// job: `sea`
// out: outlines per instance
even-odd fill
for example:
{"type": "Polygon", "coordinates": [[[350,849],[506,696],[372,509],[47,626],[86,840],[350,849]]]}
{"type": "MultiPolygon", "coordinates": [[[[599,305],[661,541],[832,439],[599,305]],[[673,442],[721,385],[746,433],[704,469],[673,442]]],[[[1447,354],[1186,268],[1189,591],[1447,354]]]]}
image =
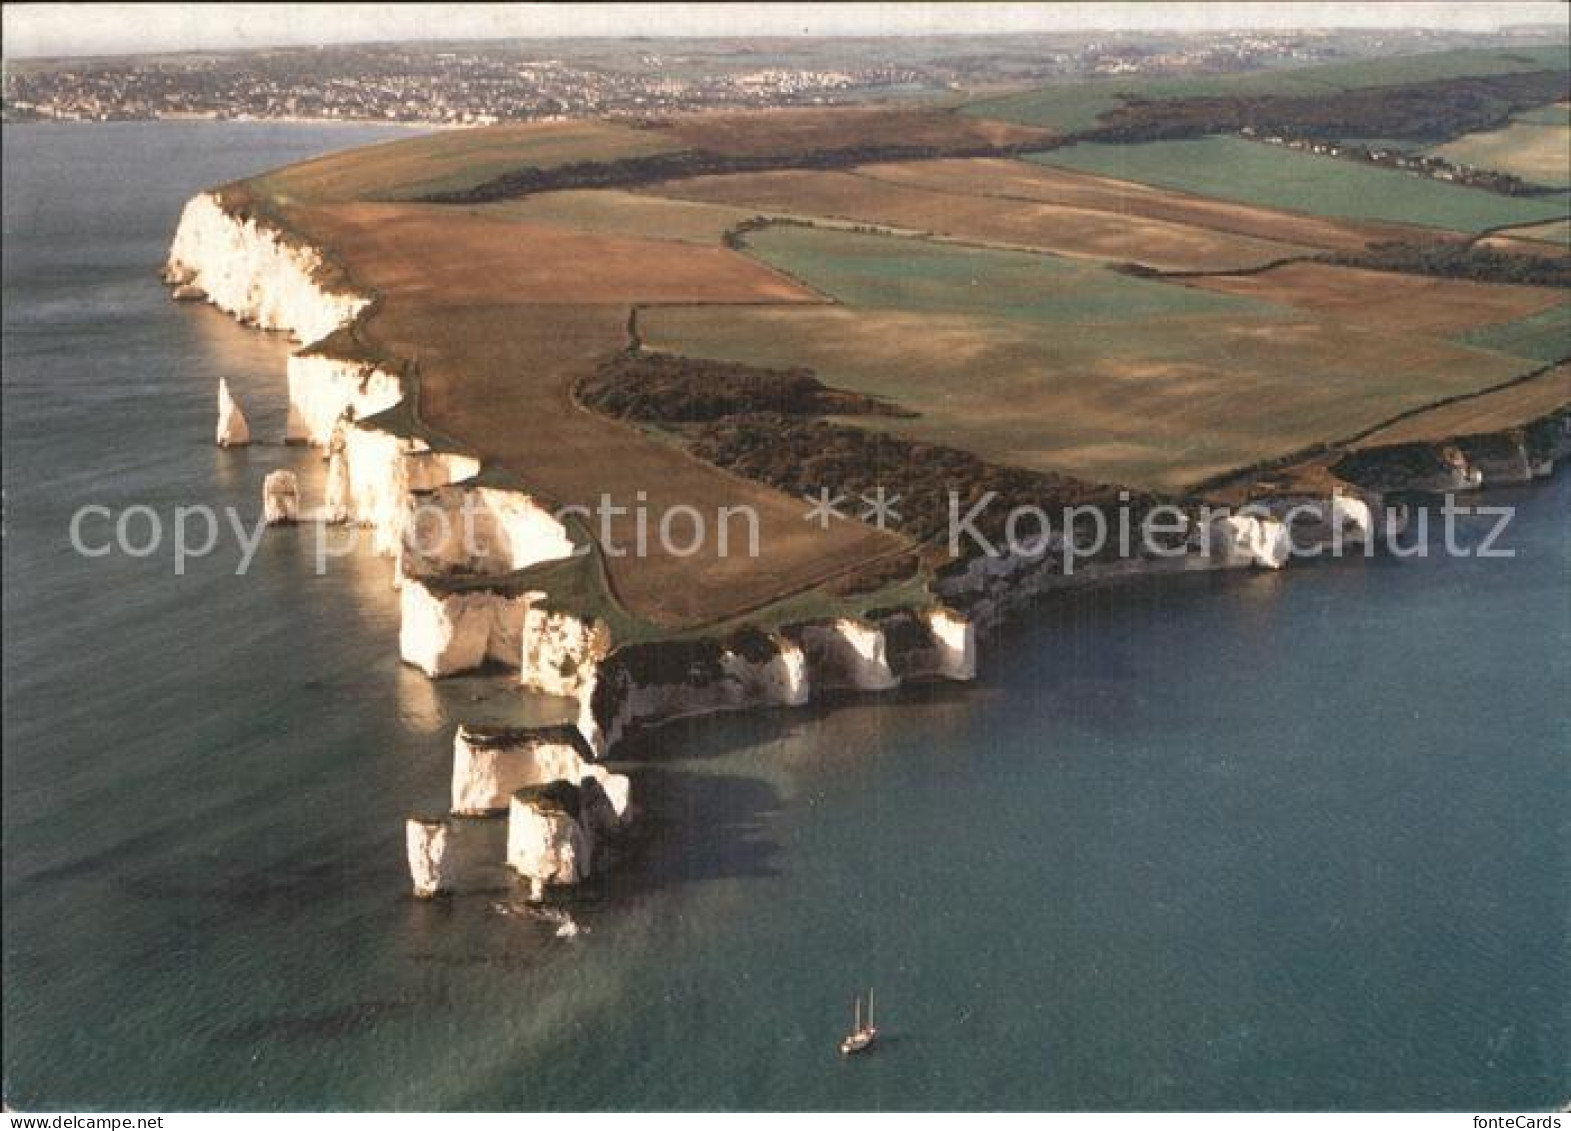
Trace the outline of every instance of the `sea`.
{"type": "MultiPolygon", "coordinates": [[[[433,683],[398,662],[390,565],[363,549],[317,572],[307,531],[268,531],[243,574],[233,534],[177,573],[171,543],[177,508],[210,505],[256,521],[265,472],[286,465],[319,483],[320,454],[283,446],[285,338],[245,328],[205,305],[172,303],[156,276],[184,199],[204,187],[330,150],[408,134],[399,127],[184,122],[4,127],[3,1101],[15,1110],[370,1109],[1553,1109],[1571,1096],[1571,475],[1477,500],[1515,510],[1500,558],[1385,555],[1264,572],[1170,578],[1048,599],[985,643],[978,681],[669,725],[621,750],[644,816],[611,875],[572,906],[574,938],[497,897],[414,900],[404,864],[404,816],[442,809],[459,720],[526,720],[551,713],[491,676],[433,683]],[[227,452],[213,446],[215,384],[223,376],[249,411],[257,446],[227,452]],[[855,994],[873,989],[883,1037],[868,1056],[839,1057],[855,994]],[[83,544],[97,549],[122,521],[139,556],[78,554],[69,535],[77,514],[83,544]]],[[[1460,540],[1476,549],[1495,518],[1463,517],[1460,540]]]]}

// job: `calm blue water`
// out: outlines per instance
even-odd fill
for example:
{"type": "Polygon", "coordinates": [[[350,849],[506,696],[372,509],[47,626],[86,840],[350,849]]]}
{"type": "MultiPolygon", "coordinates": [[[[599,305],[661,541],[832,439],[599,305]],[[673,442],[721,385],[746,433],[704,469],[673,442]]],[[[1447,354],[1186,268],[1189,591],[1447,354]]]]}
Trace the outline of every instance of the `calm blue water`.
{"type": "Polygon", "coordinates": [[[383,561],[353,557],[319,579],[294,534],[269,535],[250,574],[236,579],[233,547],[175,578],[170,558],[81,560],[68,549],[66,522],[80,504],[235,504],[254,517],[261,476],[285,462],[317,475],[310,454],[268,446],[227,454],[210,446],[215,379],[229,377],[262,437],[282,433],[284,343],[167,298],[154,277],[183,198],[208,183],[395,132],[333,127],[160,124],[6,129],[4,409],[4,1096],[16,1108],[596,1107],[1535,1108],[1571,1097],[1571,723],[1571,477],[1519,494],[1513,561],[1359,561],[1280,576],[1194,578],[1051,602],[990,646],[978,685],[668,728],[635,752],[645,839],[571,941],[478,899],[422,904],[405,895],[401,818],[444,798],[450,730],[460,716],[524,717],[537,708],[483,679],[434,686],[395,661],[396,611],[383,561]],[[876,1055],[847,1064],[834,1053],[854,989],[876,984],[886,1038],[876,1055]]]}

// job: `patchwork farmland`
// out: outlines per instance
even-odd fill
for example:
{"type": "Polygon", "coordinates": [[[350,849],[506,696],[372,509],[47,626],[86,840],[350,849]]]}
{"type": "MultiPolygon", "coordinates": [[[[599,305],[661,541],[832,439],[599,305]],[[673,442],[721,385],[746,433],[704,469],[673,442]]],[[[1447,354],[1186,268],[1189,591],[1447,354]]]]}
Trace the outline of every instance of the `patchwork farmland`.
{"type": "MultiPolygon", "coordinates": [[[[1566,288],[1554,282],[1568,215],[1564,194],[1510,196],[1226,136],[1114,144],[1077,140],[1138,90],[1110,83],[1028,92],[951,109],[884,107],[710,114],[679,118],[496,127],[412,138],[283,168],[227,191],[286,232],[324,249],[331,268],[380,300],[353,330],[357,350],[418,374],[420,419],[550,500],[591,506],[600,496],[643,497],[651,508],[752,506],[769,551],[762,557],[602,558],[611,597],[628,619],[669,632],[817,606],[818,595],[922,584],[912,537],[852,521],[806,524],[801,498],[703,459],[685,422],[608,418],[578,400],[580,386],[655,355],[700,359],[681,380],[728,374],[737,389],[776,373],[829,388],[797,417],[752,414],[744,433],[762,447],[810,419],[900,441],[887,452],[947,451],[999,475],[1049,475],[1059,492],[1101,498],[1117,486],[1183,497],[1243,470],[1380,429],[1404,437],[1520,422],[1563,403],[1564,369],[1527,377],[1568,354],[1566,288]]],[[[1160,99],[1294,95],[1386,88],[1477,75],[1526,75],[1546,89],[1547,57],[1457,53],[1142,87],[1160,99]]],[[[1535,107],[1502,102],[1504,129],[1555,129],[1553,99],[1535,107]]],[[[619,542],[634,535],[627,515],[612,530],[619,542]]]]}

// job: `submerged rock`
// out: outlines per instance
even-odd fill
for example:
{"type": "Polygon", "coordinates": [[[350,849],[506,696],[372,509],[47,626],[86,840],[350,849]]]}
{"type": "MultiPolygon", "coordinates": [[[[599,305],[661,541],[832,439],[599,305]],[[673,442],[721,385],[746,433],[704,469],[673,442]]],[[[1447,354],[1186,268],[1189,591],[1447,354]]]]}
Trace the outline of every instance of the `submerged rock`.
{"type": "Polygon", "coordinates": [[[221,378],[218,388],[218,417],[216,431],[216,443],[222,447],[244,446],[250,444],[250,433],[248,424],[244,415],[232,396],[226,380],[221,378]]]}
{"type": "Polygon", "coordinates": [[[268,473],[263,485],[264,520],[270,525],[297,523],[299,516],[299,486],[295,473],[288,469],[278,469],[268,473]]]}

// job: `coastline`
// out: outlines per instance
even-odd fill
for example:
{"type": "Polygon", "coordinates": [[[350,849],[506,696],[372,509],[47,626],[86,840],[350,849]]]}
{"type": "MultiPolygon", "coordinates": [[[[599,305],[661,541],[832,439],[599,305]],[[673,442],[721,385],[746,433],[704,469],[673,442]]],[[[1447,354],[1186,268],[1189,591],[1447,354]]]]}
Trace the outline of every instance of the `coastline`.
{"type": "MultiPolygon", "coordinates": [[[[324,255],[264,218],[235,212],[214,192],[188,202],[170,251],[164,279],[252,326],[291,333],[302,346],[288,360],[289,441],[326,448],[347,484],[347,519],[370,529],[377,552],[391,557],[401,605],[400,656],[433,679],[497,662],[517,668],[521,688],[575,700],[584,758],[578,762],[540,753],[551,745],[537,732],[510,735],[506,755],[479,762],[464,752],[473,735],[455,733],[454,806],[447,817],[411,817],[405,830],[413,886],[419,896],[502,887],[513,879],[495,858],[496,821],[469,817],[461,797],[477,789],[512,798],[509,829],[544,828],[528,851],[507,846],[506,858],[537,894],[588,874],[594,831],[612,832],[632,811],[624,790],[612,818],[579,822],[560,798],[518,797],[544,783],[561,780],[576,790],[611,792],[589,768],[634,730],[700,714],[806,704],[818,690],[885,691],[919,679],[967,681],[975,676],[977,639],[1040,594],[1168,572],[1233,568],[1281,568],[1289,558],[1282,512],[1315,498],[1292,482],[1250,499],[1263,516],[1231,520],[1218,552],[1133,558],[1082,567],[1078,578],[1054,572],[1054,554],[977,558],[935,586],[940,601],[687,634],[649,634],[619,617],[588,531],[453,439],[435,434],[419,419],[417,375],[356,350],[353,326],[377,300],[334,271],[324,255]],[[411,538],[410,511],[415,502],[449,515],[471,508],[489,531],[492,551],[477,559],[450,537],[433,547],[411,538]]],[[[1571,450],[1571,414],[1563,409],[1547,418],[1551,451],[1529,452],[1523,428],[1496,444],[1422,443],[1382,463],[1378,448],[1362,453],[1383,476],[1376,491],[1338,480],[1346,495],[1320,496],[1322,536],[1366,544],[1381,532],[1373,520],[1387,492],[1464,490],[1547,475],[1571,450]]]]}

